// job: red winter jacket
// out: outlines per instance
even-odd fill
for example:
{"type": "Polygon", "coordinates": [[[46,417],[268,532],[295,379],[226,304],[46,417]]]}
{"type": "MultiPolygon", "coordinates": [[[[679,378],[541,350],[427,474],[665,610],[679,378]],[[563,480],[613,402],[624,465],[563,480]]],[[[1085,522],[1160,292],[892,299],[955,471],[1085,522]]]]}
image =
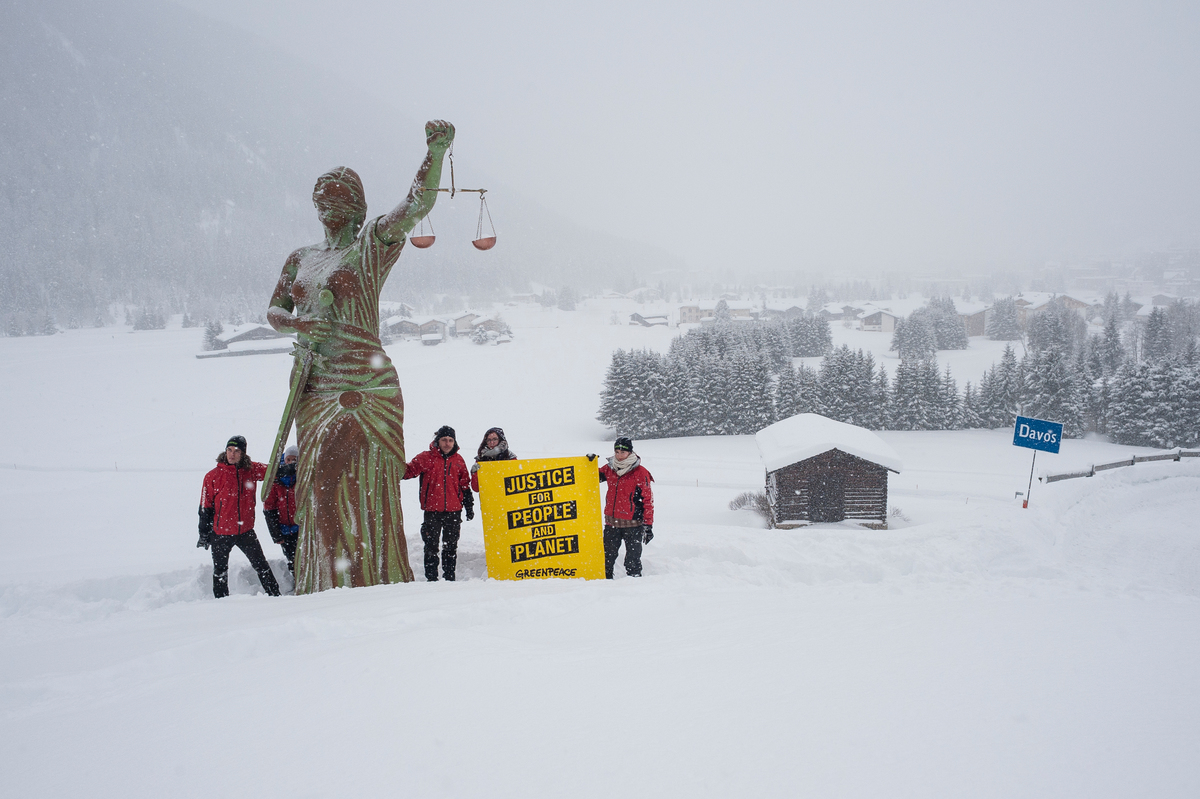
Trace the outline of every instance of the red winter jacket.
{"type": "Polygon", "coordinates": [[[462,492],[470,489],[470,477],[464,460],[458,453],[457,447],[447,456],[443,456],[435,441],[427,451],[420,453],[407,465],[403,480],[420,476],[420,504],[423,511],[458,511],[463,509],[462,492]]]}
{"type": "Polygon", "coordinates": [[[200,507],[205,510],[214,510],[213,530],[218,535],[235,535],[253,530],[256,504],[256,484],[265,477],[267,467],[263,463],[252,462],[248,468],[239,468],[224,462],[220,463],[204,477],[200,507]]]}
{"type": "Polygon", "coordinates": [[[264,502],[264,511],[278,511],[279,516],[278,520],[281,525],[294,525],[296,508],[295,485],[287,486],[277,481],[272,486],[270,493],[264,502]]]}
{"type": "Polygon", "coordinates": [[[621,476],[607,464],[600,468],[600,477],[607,482],[607,491],[603,516],[623,520],[639,520],[646,525],[653,525],[653,499],[651,485],[653,478],[649,471],[639,464],[621,476]],[[642,514],[638,519],[639,503],[642,514]]]}

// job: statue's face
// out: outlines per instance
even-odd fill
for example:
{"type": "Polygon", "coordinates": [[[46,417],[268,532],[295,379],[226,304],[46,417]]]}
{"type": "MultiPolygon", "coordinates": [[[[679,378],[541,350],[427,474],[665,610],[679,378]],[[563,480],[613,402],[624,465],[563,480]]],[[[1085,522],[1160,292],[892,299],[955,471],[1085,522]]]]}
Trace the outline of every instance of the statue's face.
{"type": "Polygon", "coordinates": [[[314,193],[314,202],[320,219],[325,226],[332,229],[338,229],[353,221],[356,213],[352,210],[356,199],[351,190],[338,181],[326,180],[314,193]]]}

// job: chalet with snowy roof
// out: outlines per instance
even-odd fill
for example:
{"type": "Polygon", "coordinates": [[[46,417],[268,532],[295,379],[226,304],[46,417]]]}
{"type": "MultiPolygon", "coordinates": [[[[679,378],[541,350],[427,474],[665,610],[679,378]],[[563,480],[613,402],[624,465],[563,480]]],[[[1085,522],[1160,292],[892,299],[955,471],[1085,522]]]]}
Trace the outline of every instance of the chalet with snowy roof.
{"type": "Polygon", "coordinates": [[[1093,309],[1092,304],[1066,295],[1037,292],[1019,294],[1015,300],[1018,311],[1018,317],[1020,324],[1024,326],[1029,318],[1047,309],[1053,301],[1057,300],[1065,307],[1075,311],[1086,319],[1090,316],[1093,309]]]}
{"type": "Polygon", "coordinates": [[[667,315],[644,315],[637,313],[630,314],[630,325],[640,325],[645,327],[660,326],[669,326],[669,319],[667,315]]]}
{"type": "Polygon", "coordinates": [[[427,344],[431,342],[430,336],[436,336],[439,341],[445,339],[447,335],[448,325],[444,320],[434,318],[419,322],[419,331],[422,342],[427,344]]]}
{"type": "MultiPolygon", "coordinates": [[[[708,300],[681,306],[679,310],[679,320],[681,324],[710,322],[714,320],[718,301],[708,300]]],[[[756,319],[757,315],[753,303],[742,301],[726,301],[731,317],[734,321],[744,321],[756,319]]]]}
{"type": "Polygon", "coordinates": [[[254,323],[237,325],[214,338],[210,350],[197,354],[196,358],[203,359],[264,354],[291,353],[295,337],[281,333],[268,326],[254,323]]]}
{"type": "Polygon", "coordinates": [[[625,297],[640,303],[658,301],[662,299],[662,293],[658,288],[650,286],[643,286],[626,293],[625,297]]]}
{"type": "Polygon", "coordinates": [[[860,326],[863,331],[876,332],[894,332],[899,316],[886,309],[868,307],[860,314],[860,326]]]}
{"type": "Polygon", "coordinates": [[[420,325],[414,320],[401,316],[389,316],[381,325],[381,332],[385,332],[389,335],[395,337],[418,337],[420,334],[420,325]]]}
{"type": "Polygon", "coordinates": [[[496,316],[487,316],[479,317],[474,321],[473,330],[482,330],[499,334],[505,334],[509,333],[509,326],[496,316]]]}
{"type": "Polygon", "coordinates": [[[217,340],[226,345],[234,344],[243,342],[268,340],[288,337],[282,333],[267,325],[252,323],[235,326],[217,336],[217,340]]]}
{"type": "Polygon", "coordinates": [[[480,318],[480,315],[473,313],[467,313],[456,317],[452,321],[451,330],[453,335],[465,335],[470,333],[474,326],[474,321],[480,318]]]}
{"type": "Polygon", "coordinates": [[[796,318],[804,316],[805,310],[804,306],[793,303],[787,303],[769,302],[765,304],[765,314],[771,318],[776,319],[787,319],[796,318]]]}
{"type": "Polygon", "coordinates": [[[839,303],[832,302],[826,304],[816,311],[816,316],[829,321],[842,320],[852,320],[857,318],[859,314],[863,311],[863,307],[839,303]]]}
{"type": "Polygon", "coordinates": [[[955,299],[954,303],[958,316],[962,320],[968,336],[982,336],[986,334],[986,326],[991,313],[991,306],[985,303],[955,299]]]}
{"type": "Polygon", "coordinates": [[[876,434],[864,428],[832,420],[816,414],[800,414],[770,425],[757,433],[755,437],[766,471],[766,491],[771,511],[771,527],[792,528],[819,523],[833,523],[848,520],[875,529],[887,528],[887,500],[888,472],[900,472],[902,465],[897,453],[876,434]]]}

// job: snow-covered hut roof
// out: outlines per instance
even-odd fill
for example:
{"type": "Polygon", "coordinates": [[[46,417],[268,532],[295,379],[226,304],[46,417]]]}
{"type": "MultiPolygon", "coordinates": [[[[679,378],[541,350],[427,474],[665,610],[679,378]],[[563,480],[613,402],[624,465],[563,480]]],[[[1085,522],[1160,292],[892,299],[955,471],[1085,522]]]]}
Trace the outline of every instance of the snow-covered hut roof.
{"type": "Polygon", "coordinates": [[[278,339],[286,337],[285,333],[280,333],[270,326],[256,323],[247,323],[226,329],[217,339],[228,344],[246,341],[278,339]]]}
{"type": "Polygon", "coordinates": [[[960,298],[954,298],[953,301],[957,314],[964,316],[969,316],[977,314],[981,312],[985,312],[991,308],[991,304],[980,301],[971,301],[960,298]]]}
{"type": "Polygon", "coordinates": [[[833,420],[817,414],[806,413],[790,417],[761,430],[754,436],[767,471],[771,472],[835,449],[877,464],[898,473],[902,468],[902,462],[894,449],[873,432],[864,428],[833,420]]]}
{"type": "Polygon", "coordinates": [[[894,312],[889,308],[877,306],[873,304],[866,304],[861,306],[856,318],[863,319],[878,313],[882,313],[897,319],[903,318],[898,314],[894,312]]]}

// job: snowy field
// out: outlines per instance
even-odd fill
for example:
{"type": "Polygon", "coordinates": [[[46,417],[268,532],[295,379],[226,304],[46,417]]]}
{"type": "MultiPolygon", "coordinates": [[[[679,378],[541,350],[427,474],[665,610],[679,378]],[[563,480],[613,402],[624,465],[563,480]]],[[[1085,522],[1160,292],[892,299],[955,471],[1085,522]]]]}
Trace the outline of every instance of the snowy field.
{"type": "MultiPolygon", "coordinates": [[[[890,481],[893,529],[869,532],[843,525],[773,532],[749,512],[727,510],[734,495],[762,487],[763,469],[751,436],[641,441],[635,446],[656,478],[656,525],[642,580],[503,582],[485,580],[480,520],[464,524],[458,583],[414,584],[269,598],[238,551],[233,555],[230,599],[212,600],[210,555],[194,547],[199,483],[230,434],[246,435],[252,458],[266,459],[283,401],[290,359],[277,355],[196,360],[203,331],[106,328],[43,338],[0,338],[0,415],[0,771],[4,796],[269,796],[950,796],[1193,797],[1200,794],[1200,462],[1153,463],[1035,488],[1029,510],[1013,497],[1028,481],[1031,452],[1012,447],[1010,431],[882,433],[906,464],[890,481]]],[[[394,344],[388,348],[404,386],[410,458],[442,423],[456,427],[465,450],[473,450],[486,427],[500,424],[520,457],[610,453],[610,435],[594,419],[604,372],[614,347],[665,347],[678,331],[608,324],[615,305],[594,301],[571,313],[528,306],[501,309],[516,335],[508,346],[394,344]]],[[[1060,456],[1038,455],[1038,470],[1060,471],[1141,451],[1090,440],[1065,442],[1060,456]]],[[[971,349],[948,359],[961,386],[997,359],[1004,345],[973,338],[971,349]]],[[[834,328],[835,342],[885,353],[889,336],[834,328]]],[[[419,507],[406,489],[410,558],[420,572],[419,507]]],[[[283,585],[287,568],[260,521],[259,535],[283,585]]]]}

